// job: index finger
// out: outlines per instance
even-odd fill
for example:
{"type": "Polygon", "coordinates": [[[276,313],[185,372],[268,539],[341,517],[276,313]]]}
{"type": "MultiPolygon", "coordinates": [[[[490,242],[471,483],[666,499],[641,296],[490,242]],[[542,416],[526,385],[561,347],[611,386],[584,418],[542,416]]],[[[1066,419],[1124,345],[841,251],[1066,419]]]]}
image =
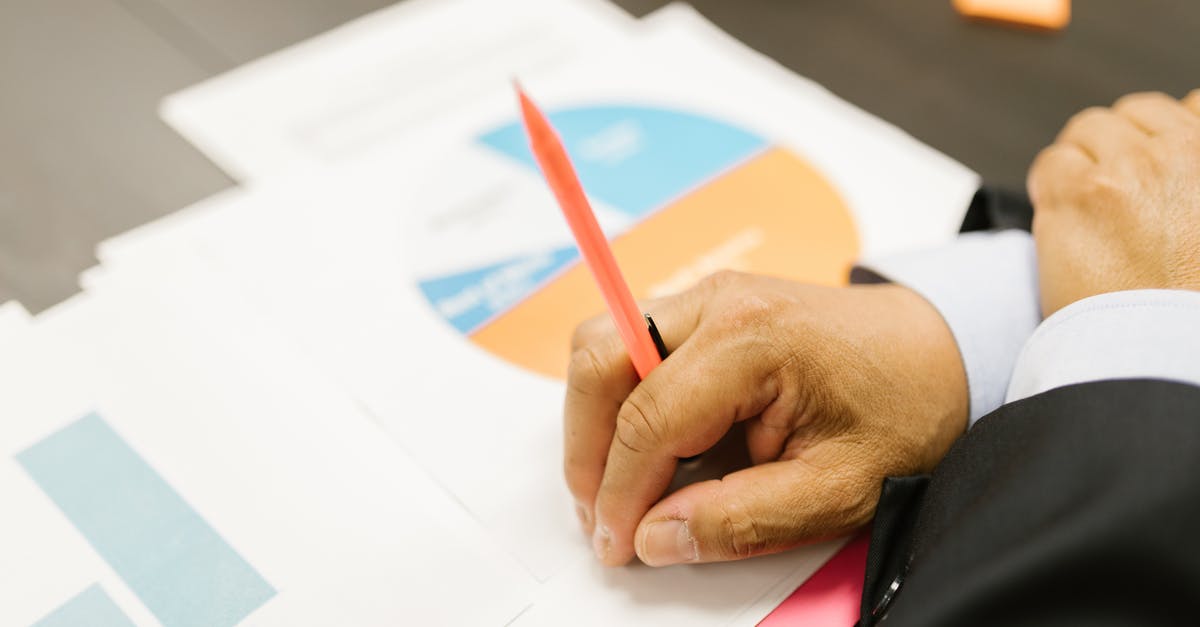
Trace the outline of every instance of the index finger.
{"type": "Polygon", "coordinates": [[[618,412],[614,434],[595,504],[594,550],[604,564],[614,566],[626,563],[634,556],[634,533],[639,522],[669,486],[679,458],[697,455],[716,443],[735,422],[760,414],[777,396],[770,359],[745,358],[757,352],[739,342],[721,342],[722,332],[700,330],[635,388],[618,412]]]}
{"type": "Polygon", "coordinates": [[[603,473],[608,445],[612,438],[617,411],[638,382],[637,374],[613,326],[610,332],[582,342],[573,351],[568,370],[566,393],[564,403],[564,474],[568,488],[576,502],[576,511],[586,534],[592,532],[594,498],[603,473]]]}
{"type": "MultiPolygon", "coordinates": [[[[564,473],[568,487],[576,501],[577,513],[586,533],[592,534],[594,504],[604,471],[619,409],[638,383],[637,374],[613,324],[605,315],[584,323],[577,331],[572,341],[573,352],[569,368],[564,406],[564,473]]],[[[680,345],[695,327],[704,296],[694,290],[676,296],[649,302],[643,307],[654,316],[668,350],[680,345]]]]}

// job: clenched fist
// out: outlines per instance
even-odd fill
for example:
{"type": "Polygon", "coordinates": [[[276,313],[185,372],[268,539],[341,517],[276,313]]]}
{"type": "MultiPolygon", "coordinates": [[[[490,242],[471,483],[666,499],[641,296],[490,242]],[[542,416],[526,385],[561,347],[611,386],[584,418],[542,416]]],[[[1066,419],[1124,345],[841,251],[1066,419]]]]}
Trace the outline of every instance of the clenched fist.
{"type": "Polygon", "coordinates": [[[615,330],[606,317],[583,324],[576,333],[565,405],[565,473],[586,533],[591,534],[598,557],[607,565],[621,565],[636,555],[649,565],[730,560],[774,552],[848,533],[871,520],[883,477],[929,471],[966,427],[968,396],[964,369],[952,334],[933,306],[906,288],[888,285],[829,288],[746,274],[721,272],[686,293],[647,304],[672,354],[640,383],[615,330]],[[715,480],[694,483],[664,497],[680,459],[703,453],[720,440],[737,422],[745,425],[745,443],[753,465],[715,480]]]}
{"type": "Polygon", "coordinates": [[[1138,288],[1200,289],[1200,89],[1181,102],[1161,93],[1140,93],[1123,97],[1110,108],[1090,108],[1072,117],[1055,142],[1038,156],[1029,173],[1028,188],[1035,207],[1034,232],[1037,248],[1043,311],[1046,316],[1075,301],[1101,293],[1138,288]]]}

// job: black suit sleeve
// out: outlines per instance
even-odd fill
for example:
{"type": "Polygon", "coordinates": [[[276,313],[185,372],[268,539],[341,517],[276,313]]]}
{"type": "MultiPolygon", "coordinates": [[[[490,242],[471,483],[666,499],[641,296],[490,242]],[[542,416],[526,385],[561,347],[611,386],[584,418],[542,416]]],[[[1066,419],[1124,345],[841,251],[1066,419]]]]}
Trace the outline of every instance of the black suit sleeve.
{"type": "Polygon", "coordinates": [[[1033,208],[1027,196],[1022,193],[985,185],[975,193],[966,212],[960,231],[963,232],[1012,229],[1031,231],[1033,208]]]}
{"type": "MultiPolygon", "coordinates": [[[[934,472],[924,490],[908,490],[919,503],[912,526],[903,533],[878,534],[873,538],[864,599],[863,625],[935,627],[969,625],[1078,625],[1123,626],[1200,624],[1197,603],[1200,598],[1200,387],[1147,379],[1086,383],[1057,389],[1003,407],[984,418],[959,440],[934,472]]],[[[882,512],[915,507],[911,501],[879,504],[882,512]]]]}

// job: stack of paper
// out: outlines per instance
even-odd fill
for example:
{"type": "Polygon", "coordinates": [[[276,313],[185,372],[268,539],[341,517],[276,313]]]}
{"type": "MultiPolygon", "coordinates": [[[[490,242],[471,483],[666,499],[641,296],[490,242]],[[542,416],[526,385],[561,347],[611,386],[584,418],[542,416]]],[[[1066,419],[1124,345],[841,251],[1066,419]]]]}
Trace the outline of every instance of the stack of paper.
{"type": "Polygon", "coordinates": [[[741,46],[685,6],[671,6],[637,22],[600,0],[411,0],[170,97],[163,117],[245,184],[100,245],[101,264],[81,277],[85,292],[31,322],[0,307],[1,414],[1,491],[10,501],[0,540],[0,606],[6,623],[64,625],[81,616],[108,616],[112,625],[672,624],[750,625],[760,621],[842,545],[835,542],[740,563],[658,569],[598,567],[579,531],[561,475],[561,400],[570,328],[603,309],[524,143],[508,81],[517,74],[560,130],[635,292],[642,297],[678,292],[708,272],[730,267],[825,283],[839,283],[855,258],[943,242],[953,236],[977,181],[967,169],[741,46]]]}

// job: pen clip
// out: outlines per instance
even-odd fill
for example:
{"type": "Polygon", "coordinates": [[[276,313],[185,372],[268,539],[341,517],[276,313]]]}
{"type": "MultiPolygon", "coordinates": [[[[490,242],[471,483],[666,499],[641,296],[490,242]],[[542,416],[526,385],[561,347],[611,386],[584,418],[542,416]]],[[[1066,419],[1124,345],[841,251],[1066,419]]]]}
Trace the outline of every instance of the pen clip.
{"type": "Polygon", "coordinates": [[[661,359],[667,359],[668,352],[660,333],[657,328],[655,323],[650,314],[644,314],[644,318],[646,322],[651,338],[661,359]]]}
{"type": "MultiPolygon", "coordinates": [[[[648,314],[644,314],[644,318],[650,335],[661,359],[666,359],[668,355],[667,349],[659,331],[652,317],[648,314]]],[[[690,464],[699,460],[700,455],[684,458],[680,458],[679,462],[682,464],[690,464]]]]}

